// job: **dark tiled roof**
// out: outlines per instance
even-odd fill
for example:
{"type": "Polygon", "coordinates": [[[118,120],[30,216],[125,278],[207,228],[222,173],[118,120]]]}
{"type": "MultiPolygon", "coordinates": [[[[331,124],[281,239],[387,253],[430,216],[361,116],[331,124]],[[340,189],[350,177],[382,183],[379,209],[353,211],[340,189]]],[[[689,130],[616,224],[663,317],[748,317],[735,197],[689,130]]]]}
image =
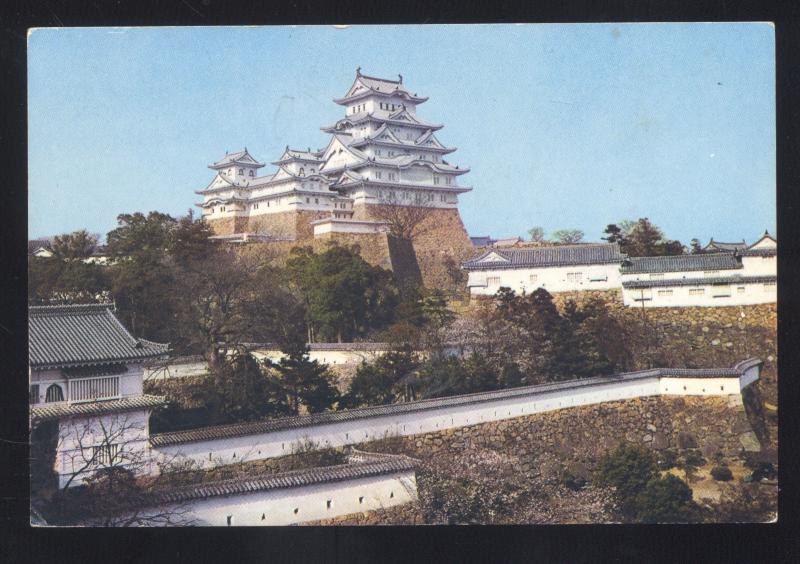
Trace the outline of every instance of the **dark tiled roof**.
{"type": "Polygon", "coordinates": [[[705,250],[714,251],[733,251],[745,249],[748,247],[745,241],[728,243],[729,242],[722,242],[714,241],[713,237],[708,244],[704,248],[705,250]]]}
{"type": "Polygon", "coordinates": [[[621,285],[625,288],[640,288],[661,287],[684,286],[698,286],[712,284],[747,284],[771,282],[777,280],[777,276],[773,275],[753,276],[737,276],[721,277],[692,278],[650,280],[640,280],[624,281],[621,285]]]}
{"type": "Polygon", "coordinates": [[[716,252],[714,253],[707,253],[684,255],[641,257],[632,257],[623,262],[620,270],[624,274],[647,273],[658,273],[707,270],[723,270],[742,269],[742,264],[733,253],[716,252]]]}
{"type": "Polygon", "coordinates": [[[32,419],[39,421],[57,419],[61,417],[78,415],[82,416],[136,410],[144,408],[154,408],[165,404],[165,396],[143,395],[128,398],[80,403],[69,403],[65,402],[40,404],[31,406],[30,414],[32,419]]]}
{"type": "Polygon", "coordinates": [[[112,312],[110,304],[89,304],[87,305],[43,306],[29,307],[29,363],[32,368],[47,369],[147,359],[167,354],[169,346],[135,338],[126,330],[112,312]]]}
{"type": "MultiPolygon", "coordinates": [[[[418,412],[449,407],[504,400],[509,398],[531,396],[548,392],[658,376],[663,377],[692,375],[697,377],[716,376],[740,376],[744,370],[741,363],[733,368],[695,369],[679,369],[661,368],[601,377],[590,378],[455,396],[367,407],[308,415],[202,428],[152,435],[150,439],[152,446],[164,446],[199,441],[229,438],[356,420],[384,416],[418,412]]],[[[747,362],[761,362],[755,358],[747,362]]]]}
{"type": "Polygon", "coordinates": [[[530,248],[500,249],[494,248],[462,264],[464,268],[470,270],[530,267],[540,267],[621,263],[624,257],[621,253],[617,244],[585,244],[581,245],[564,245],[530,248]],[[484,258],[494,253],[506,259],[506,261],[479,262],[484,258]]]}
{"type": "Polygon", "coordinates": [[[51,242],[47,239],[36,239],[34,240],[29,240],[27,249],[29,254],[33,253],[40,248],[51,249],[51,242]]]}
{"type": "Polygon", "coordinates": [[[742,250],[737,253],[740,256],[777,256],[777,248],[747,248],[749,249],[742,250]]]}
{"type": "Polygon", "coordinates": [[[243,494],[279,489],[308,486],[316,484],[355,479],[411,470],[415,468],[417,461],[407,456],[370,453],[356,451],[348,457],[348,463],[334,466],[304,469],[281,473],[223,480],[179,487],[155,494],[150,501],[154,503],[173,503],[219,496],[243,494]]]}
{"type": "Polygon", "coordinates": [[[493,243],[493,239],[489,236],[477,236],[475,237],[470,237],[472,244],[477,247],[481,247],[488,246],[493,243]]]}

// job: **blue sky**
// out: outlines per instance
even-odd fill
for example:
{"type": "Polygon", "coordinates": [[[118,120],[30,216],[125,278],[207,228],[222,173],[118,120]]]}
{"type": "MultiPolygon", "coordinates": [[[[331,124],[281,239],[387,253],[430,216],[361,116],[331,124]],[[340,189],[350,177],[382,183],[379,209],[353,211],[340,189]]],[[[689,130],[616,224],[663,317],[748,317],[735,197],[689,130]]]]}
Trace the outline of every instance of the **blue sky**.
{"type": "Polygon", "coordinates": [[[607,223],[647,216],[673,239],[755,240],[766,228],[775,233],[774,28],[763,24],[675,24],[410,26],[151,28],[70,28],[33,30],[29,36],[29,237],[49,236],[82,228],[103,234],[115,227],[118,213],[157,210],[180,216],[201,198],[194,193],[214,177],[206,165],[245,145],[262,163],[277,159],[285,146],[323,148],[329,138],[319,128],[342,117],[344,109],[330,101],[348,90],[358,65],[365,74],[394,78],[400,72],[411,91],[431,98],[418,109],[421,118],[446,125],[438,136],[443,143],[459,148],[448,160],[472,170],[459,181],[475,190],[461,196],[460,211],[470,235],[521,236],[531,227],[582,229],[588,240],[598,240],[607,223]]]}

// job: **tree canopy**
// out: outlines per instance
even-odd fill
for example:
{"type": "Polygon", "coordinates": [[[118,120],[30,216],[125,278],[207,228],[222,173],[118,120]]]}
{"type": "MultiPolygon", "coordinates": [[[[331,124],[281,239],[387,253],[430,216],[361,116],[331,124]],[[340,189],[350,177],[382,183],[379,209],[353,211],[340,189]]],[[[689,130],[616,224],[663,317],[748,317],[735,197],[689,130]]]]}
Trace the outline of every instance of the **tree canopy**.
{"type": "Polygon", "coordinates": [[[336,340],[340,342],[364,336],[371,330],[383,328],[391,322],[394,308],[398,302],[399,294],[390,272],[367,263],[354,248],[333,244],[321,253],[316,253],[309,247],[297,247],[292,250],[287,265],[289,276],[306,307],[306,321],[310,341],[336,340]]]}

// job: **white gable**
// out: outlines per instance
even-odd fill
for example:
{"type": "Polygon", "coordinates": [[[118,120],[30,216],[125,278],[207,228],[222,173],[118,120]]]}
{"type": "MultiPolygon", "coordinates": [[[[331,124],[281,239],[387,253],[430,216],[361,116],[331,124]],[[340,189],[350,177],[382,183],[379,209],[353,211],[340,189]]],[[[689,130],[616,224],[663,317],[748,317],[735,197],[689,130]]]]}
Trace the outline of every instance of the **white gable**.
{"type": "Polygon", "coordinates": [[[476,262],[482,263],[499,262],[508,262],[508,259],[502,256],[495,252],[492,252],[483,258],[476,262]]]}
{"type": "Polygon", "coordinates": [[[772,249],[777,248],[777,244],[775,240],[768,236],[764,236],[762,239],[752,245],[750,248],[755,249],[772,249]]]}

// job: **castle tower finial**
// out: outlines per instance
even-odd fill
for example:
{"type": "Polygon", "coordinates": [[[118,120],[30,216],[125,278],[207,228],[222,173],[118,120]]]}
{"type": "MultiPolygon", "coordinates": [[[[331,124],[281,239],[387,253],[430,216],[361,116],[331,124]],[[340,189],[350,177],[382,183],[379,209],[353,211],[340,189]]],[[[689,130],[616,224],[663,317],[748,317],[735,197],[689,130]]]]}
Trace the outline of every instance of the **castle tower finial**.
{"type": "Polygon", "coordinates": [[[403,79],[402,74],[398,74],[399,80],[399,81],[402,85],[403,79]]]}
{"type": "Polygon", "coordinates": [[[359,67],[361,66],[357,67],[356,72],[357,76],[361,76],[361,67],[359,67]]]}

